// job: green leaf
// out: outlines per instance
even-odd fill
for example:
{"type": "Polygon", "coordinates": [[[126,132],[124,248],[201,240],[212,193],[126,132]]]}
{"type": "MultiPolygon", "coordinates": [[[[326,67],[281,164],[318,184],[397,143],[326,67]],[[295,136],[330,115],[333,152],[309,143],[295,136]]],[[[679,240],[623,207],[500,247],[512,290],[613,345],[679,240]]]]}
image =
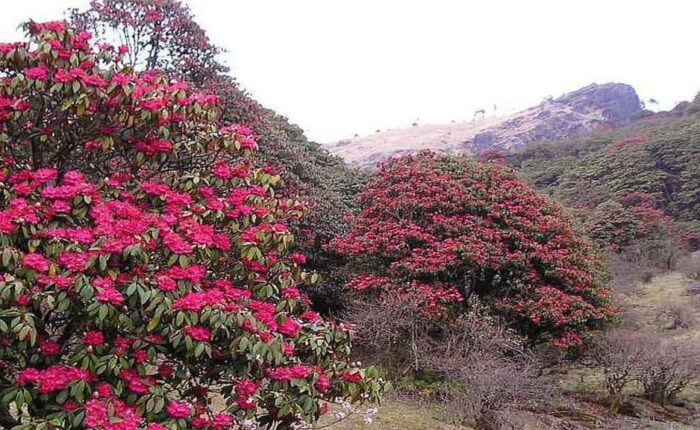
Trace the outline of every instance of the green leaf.
{"type": "Polygon", "coordinates": [[[147,326],[147,331],[152,331],[157,327],[160,322],[161,318],[160,315],[157,315],[152,318],[147,326]]]}

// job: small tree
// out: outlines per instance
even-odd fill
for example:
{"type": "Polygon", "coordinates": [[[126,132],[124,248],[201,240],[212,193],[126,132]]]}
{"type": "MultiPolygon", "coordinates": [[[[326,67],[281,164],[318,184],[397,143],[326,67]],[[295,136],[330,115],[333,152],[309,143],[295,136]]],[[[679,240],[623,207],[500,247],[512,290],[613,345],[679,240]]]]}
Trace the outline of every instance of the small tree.
{"type": "Polygon", "coordinates": [[[648,336],[627,330],[612,330],[597,342],[591,352],[594,362],[602,367],[605,378],[605,386],[608,393],[611,412],[617,413],[624,401],[624,389],[635,380],[635,373],[642,361],[648,356],[650,345],[648,336]]]}
{"type": "Polygon", "coordinates": [[[255,138],[245,126],[217,126],[216,97],[188,91],[187,86],[152,73],[138,75],[122,65],[122,53],[106,45],[94,52],[87,33],[74,31],[61,22],[30,25],[31,42],[0,44],[0,217],[0,396],[2,425],[10,427],[24,423],[22,428],[91,428],[105,430],[210,428],[221,429],[250,424],[286,429],[316,420],[324,411],[324,403],[338,397],[353,401],[374,400],[382,387],[368,371],[349,364],[350,332],[345,326],[322,321],[297,288],[311,277],[299,268],[304,257],[287,252],[293,240],[288,224],[305,213],[303,205],[275,194],[280,177],[248,160],[247,153],[257,147],[255,138]]]}
{"type": "Polygon", "coordinates": [[[216,59],[221,50],[210,41],[205,31],[195,21],[189,7],[178,0],[91,0],[89,9],[85,11],[73,10],[71,14],[72,25],[80,29],[91,31],[98,37],[102,39],[116,37],[128,50],[124,57],[129,65],[137,69],[148,70],[160,70],[185,78],[194,83],[201,83],[228,69],[216,59]]]}
{"type": "Polygon", "coordinates": [[[581,345],[591,329],[599,328],[614,315],[597,257],[560,207],[532,191],[510,171],[494,164],[479,164],[465,157],[440,156],[426,152],[394,159],[382,165],[376,177],[361,193],[362,212],[354,218],[351,233],[334,239],[333,246],[338,252],[350,258],[358,274],[347,286],[353,291],[398,297],[417,304],[420,311],[438,318],[463,310],[471,295],[481,296],[520,330],[534,338],[548,337],[564,348],[581,345]]]}
{"type": "Polygon", "coordinates": [[[692,341],[681,339],[667,339],[656,336],[647,336],[647,353],[638,361],[635,371],[635,379],[642,385],[645,397],[652,401],[662,404],[672,401],[692,382],[700,378],[700,362],[698,358],[700,350],[692,341]]]}

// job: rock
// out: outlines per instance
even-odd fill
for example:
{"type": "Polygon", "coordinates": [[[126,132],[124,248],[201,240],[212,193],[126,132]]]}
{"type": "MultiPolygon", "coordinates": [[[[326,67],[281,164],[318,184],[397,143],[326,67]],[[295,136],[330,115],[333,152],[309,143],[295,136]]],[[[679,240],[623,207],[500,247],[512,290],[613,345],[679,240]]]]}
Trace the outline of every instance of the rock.
{"type": "Polygon", "coordinates": [[[695,282],[688,284],[686,287],[686,292],[690,295],[699,295],[700,293],[700,282],[695,282]]]}
{"type": "Polygon", "coordinates": [[[498,136],[492,132],[486,132],[480,133],[475,136],[473,140],[470,144],[474,150],[479,151],[484,149],[489,148],[498,140],[498,136]]]}
{"type": "Polygon", "coordinates": [[[614,128],[625,124],[642,110],[641,102],[636,92],[632,86],[626,84],[616,83],[607,83],[605,84],[593,84],[572,92],[566,94],[554,100],[555,103],[560,103],[569,106],[576,112],[585,113],[597,110],[601,110],[605,118],[614,128]]]}

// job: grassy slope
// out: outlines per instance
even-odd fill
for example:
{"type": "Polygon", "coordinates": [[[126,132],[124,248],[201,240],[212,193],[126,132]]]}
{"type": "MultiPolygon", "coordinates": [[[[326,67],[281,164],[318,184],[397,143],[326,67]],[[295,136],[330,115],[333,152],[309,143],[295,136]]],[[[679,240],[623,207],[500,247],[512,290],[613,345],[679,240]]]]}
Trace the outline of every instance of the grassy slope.
{"type": "MultiPolygon", "coordinates": [[[[634,319],[635,326],[640,330],[647,331],[661,331],[656,322],[656,317],[660,311],[666,307],[676,305],[689,305],[692,298],[685,293],[686,286],[690,281],[678,272],[672,272],[654,277],[650,282],[639,285],[638,289],[627,294],[618,296],[618,301],[634,319]]],[[[591,396],[605,397],[602,370],[573,365],[562,379],[562,388],[568,392],[591,396]]],[[[681,430],[700,429],[700,415],[694,425],[682,425],[678,423],[667,423],[659,422],[649,419],[640,419],[620,418],[612,419],[609,425],[618,425],[622,428],[636,429],[681,430]]],[[[663,332],[667,335],[676,338],[687,338],[700,341],[700,308],[689,307],[694,314],[695,324],[686,329],[680,329],[663,332]]],[[[700,406],[700,381],[687,387],[678,399],[700,406]]],[[[641,390],[633,386],[628,389],[629,394],[639,394],[641,390]]]]}
{"type": "Polygon", "coordinates": [[[379,408],[379,413],[370,427],[363,422],[364,415],[353,415],[342,421],[334,424],[335,418],[330,413],[315,429],[327,428],[331,430],[354,430],[364,428],[378,430],[468,430],[468,427],[454,426],[447,424],[440,420],[441,411],[438,406],[423,406],[413,402],[405,401],[390,400],[379,408]]]}

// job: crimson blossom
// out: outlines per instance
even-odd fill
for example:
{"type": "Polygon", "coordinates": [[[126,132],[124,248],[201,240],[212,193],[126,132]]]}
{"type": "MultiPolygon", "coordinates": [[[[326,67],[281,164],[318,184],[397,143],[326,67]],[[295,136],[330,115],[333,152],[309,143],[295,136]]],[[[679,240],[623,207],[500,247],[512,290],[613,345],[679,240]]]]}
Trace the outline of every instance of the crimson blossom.
{"type": "Polygon", "coordinates": [[[89,45],[90,35],[54,22],[30,25],[31,42],[0,44],[0,331],[0,423],[3,427],[119,430],[214,429],[239,428],[243,423],[285,429],[315,421],[333,399],[375,400],[384,387],[372,369],[361,369],[349,361],[351,333],[346,326],[326,322],[311,310],[299,287],[311,278],[299,266],[304,257],[287,252],[294,240],[288,225],[305,213],[304,205],[275,193],[281,178],[268,168],[256,166],[247,155],[257,147],[256,139],[244,125],[218,126],[215,96],[190,92],[187,86],[152,73],[140,75],[121,65],[120,50],[103,46],[96,51],[89,45]]]}
{"type": "Polygon", "coordinates": [[[548,339],[565,348],[581,345],[591,329],[597,328],[610,319],[616,310],[609,304],[609,292],[605,285],[600,262],[585,239],[577,231],[560,206],[534,192],[511,172],[496,163],[481,164],[464,157],[439,156],[429,152],[391,159],[381,166],[373,181],[368,184],[360,195],[362,212],[354,218],[351,233],[333,240],[332,248],[349,258],[358,274],[346,286],[353,291],[400,298],[427,314],[440,318],[463,310],[473,295],[481,297],[523,333],[535,339],[548,339]]]}

